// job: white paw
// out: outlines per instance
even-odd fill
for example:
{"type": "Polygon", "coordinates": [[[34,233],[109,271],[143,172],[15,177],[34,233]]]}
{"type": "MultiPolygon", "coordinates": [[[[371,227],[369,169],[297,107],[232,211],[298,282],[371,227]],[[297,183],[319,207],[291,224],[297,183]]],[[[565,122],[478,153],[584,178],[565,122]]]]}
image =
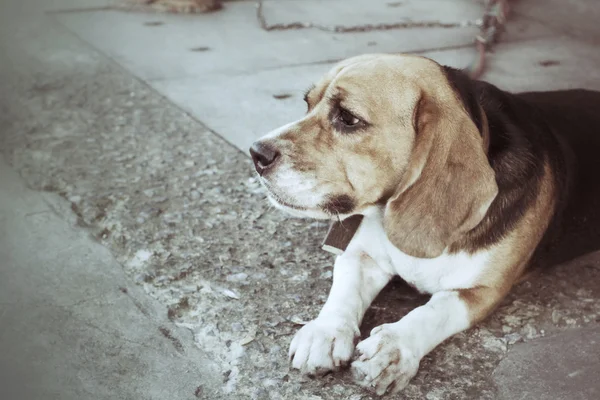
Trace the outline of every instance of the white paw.
{"type": "Polygon", "coordinates": [[[366,388],[373,389],[379,396],[388,393],[395,393],[403,389],[416,374],[418,370],[420,360],[402,343],[403,339],[400,333],[387,325],[383,325],[372,329],[370,337],[356,345],[358,357],[351,365],[352,373],[356,383],[366,388]]]}
{"type": "Polygon", "coordinates": [[[341,318],[317,318],[304,326],[299,330],[290,344],[289,357],[293,368],[301,370],[304,374],[316,374],[334,370],[349,362],[354,352],[355,339],[359,336],[358,326],[341,318]]]}

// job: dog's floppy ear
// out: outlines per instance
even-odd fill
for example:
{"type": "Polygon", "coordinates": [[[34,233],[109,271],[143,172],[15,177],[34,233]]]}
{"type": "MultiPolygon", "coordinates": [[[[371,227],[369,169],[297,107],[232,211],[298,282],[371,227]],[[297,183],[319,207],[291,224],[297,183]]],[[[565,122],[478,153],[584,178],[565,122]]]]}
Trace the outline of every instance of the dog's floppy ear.
{"type": "Polygon", "coordinates": [[[433,258],[442,254],[447,247],[481,222],[498,191],[494,172],[489,163],[484,150],[483,140],[479,131],[458,98],[455,104],[439,104],[433,99],[423,95],[416,108],[414,121],[416,133],[415,144],[408,167],[398,188],[387,204],[384,216],[384,227],[389,240],[404,253],[420,258],[433,258]]]}

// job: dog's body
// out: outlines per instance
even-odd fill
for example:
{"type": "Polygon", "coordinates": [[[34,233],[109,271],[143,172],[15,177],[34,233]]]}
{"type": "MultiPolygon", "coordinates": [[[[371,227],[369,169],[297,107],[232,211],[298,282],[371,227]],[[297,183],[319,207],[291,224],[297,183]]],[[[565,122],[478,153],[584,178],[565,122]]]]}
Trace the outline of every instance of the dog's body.
{"type": "MultiPolygon", "coordinates": [[[[535,253],[548,255],[556,240],[555,228],[577,224],[596,197],[585,196],[600,165],[589,149],[600,149],[600,93],[584,91],[508,94],[489,84],[468,79],[462,72],[441,66],[424,58],[394,55],[367,55],[343,61],[307,93],[308,112],[305,118],[273,132],[254,145],[251,151],[257,170],[275,205],[293,214],[317,218],[345,218],[356,213],[365,217],[344,253],[335,261],[333,283],[329,298],[317,318],[303,327],[291,342],[290,353],[293,367],[312,373],[334,369],[352,360],[359,326],[370,303],[395,274],[419,290],[433,295],[427,304],[415,309],[398,322],[374,328],[370,337],[356,345],[359,355],[351,364],[357,382],[381,394],[401,390],[417,372],[421,358],[446,339],[485,318],[523,274],[535,253]]],[[[589,250],[590,241],[574,240],[571,257],[589,250]]]]}

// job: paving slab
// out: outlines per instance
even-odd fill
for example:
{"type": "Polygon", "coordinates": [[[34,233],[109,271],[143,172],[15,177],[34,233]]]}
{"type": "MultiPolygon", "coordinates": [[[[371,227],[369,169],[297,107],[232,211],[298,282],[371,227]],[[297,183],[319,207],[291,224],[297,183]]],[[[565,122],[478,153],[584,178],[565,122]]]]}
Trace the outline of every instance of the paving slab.
{"type": "MultiPolygon", "coordinates": [[[[58,20],[89,43],[105,53],[244,152],[254,140],[270,130],[302,115],[304,108],[301,100],[303,91],[336,61],[357,54],[379,52],[397,52],[429,54],[429,50],[451,47],[448,52],[455,66],[462,67],[468,64],[474,56],[471,44],[478,28],[471,26],[445,28],[437,27],[401,29],[388,29],[359,32],[336,33],[316,28],[264,31],[257,20],[255,4],[248,2],[229,3],[223,12],[209,15],[189,16],[134,14],[114,11],[60,14],[58,20]]],[[[458,26],[477,19],[482,12],[481,6],[470,1],[450,2],[446,0],[411,1],[399,3],[384,1],[289,1],[264,1],[262,10],[267,26],[284,26],[300,21],[330,28],[335,26],[354,27],[364,24],[388,24],[397,21],[408,23],[440,21],[458,26]]],[[[547,37],[553,33],[541,24],[516,16],[503,37],[503,43],[514,43],[547,37]]]]}
{"type": "Polygon", "coordinates": [[[221,77],[208,76],[204,77],[152,82],[152,86],[180,107],[204,123],[242,151],[246,152],[254,141],[272,129],[302,117],[306,110],[306,106],[303,100],[304,91],[317,79],[330,68],[331,64],[330,63],[259,71],[252,73],[221,77]]]}
{"type": "MultiPolygon", "coordinates": [[[[551,37],[528,41],[517,44],[505,43],[500,43],[486,59],[488,66],[483,79],[497,85],[505,90],[514,91],[554,90],[563,89],[583,88],[600,90],[600,54],[593,45],[562,35],[556,35],[551,37]]],[[[427,55],[441,63],[456,66],[460,65],[458,61],[467,57],[469,50],[465,49],[460,49],[453,51],[430,52],[427,55]]]]}
{"type": "Polygon", "coordinates": [[[600,325],[585,328],[575,329],[529,343],[515,345],[499,365],[493,375],[496,384],[498,388],[498,400],[595,400],[600,398],[600,382],[598,378],[600,374],[600,325]]]}
{"type": "MultiPolygon", "coordinates": [[[[368,52],[413,52],[448,47],[463,46],[472,43],[477,30],[474,26],[450,28],[433,27],[425,28],[370,30],[363,32],[337,33],[315,29],[291,29],[269,32],[262,29],[257,18],[257,9],[254,2],[234,2],[221,12],[203,15],[163,15],[106,11],[60,14],[57,18],[68,28],[144,80],[160,80],[251,72],[285,66],[337,60],[368,52]]],[[[386,8],[384,1],[373,4],[383,10],[377,14],[387,22],[396,13],[404,15],[397,20],[430,21],[449,15],[443,20],[460,24],[482,12],[480,5],[460,1],[458,10],[471,10],[468,14],[456,12],[454,4],[447,1],[431,1],[432,7],[430,14],[422,14],[416,6],[401,13],[399,8],[386,8]]],[[[289,22],[294,18],[307,23],[318,16],[318,21],[339,21],[337,9],[331,9],[328,4],[335,4],[342,8],[339,2],[303,2],[299,3],[287,2],[269,4],[282,16],[270,18],[269,23],[289,22]],[[300,11],[283,13],[287,6],[295,4],[300,11]]],[[[515,23],[510,32],[517,38],[539,37],[550,32],[540,24],[523,20],[515,23]]],[[[347,9],[346,14],[354,15],[352,22],[357,23],[372,3],[358,0],[343,3],[347,9]]]]}
{"type": "Polygon", "coordinates": [[[169,15],[137,14],[112,11],[61,14],[57,17],[63,24],[92,45],[111,57],[144,80],[160,80],[217,74],[232,74],[290,65],[310,63],[343,58],[367,52],[380,51],[414,51],[424,48],[465,45],[473,40],[476,29],[472,27],[452,29],[452,35],[447,34],[446,28],[413,28],[403,40],[390,31],[374,31],[357,34],[330,33],[315,29],[274,31],[268,32],[261,29],[257,20],[255,4],[251,2],[229,3],[227,9],[220,13],[201,15],[169,15]]]}
{"type": "MultiPolygon", "coordinates": [[[[247,151],[252,142],[272,129],[301,117],[306,110],[302,99],[304,90],[330,68],[334,63],[317,64],[259,71],[252,73],[227,76],[212,76],[156,81],[150,83],[161,93],[243,151],[247,151]]],[[[485,79],[505,89],[515,91],[563,89],[582,87],[600,89],[600,55],[593,46],[563,36],[522,42],[517,45],[513,43],[501,43],[487,59],[489,66],[485,79]]],[[[473,58],[473,48],[467,48],[421,53],[443,64],[462,68],[473,58]]]]}
{"type": "Polygon", "coordinates": [[[326,30],[337,28],[343,30],[382,26],[382,27],[406,24],[408,27],[412,24],[435,26],[447,26],[452,27],[473,24],[482,17],[482,7],[470,0],[453,0],[449,7],[448,0],[406,0],[402,1],[382,0],[359,1],[333,0],[325,2],[318,0],[289,0],[284,2],[271,0],[262,2],[262,12],[266,26],[275,28],[300,24],[305,24],[326,30]]]}
{"type": "Polygon", "coordinates": [[[600,8],[596,0],[547,0],[543,2],[535,1],[513,1],[513,7],[515,12],[529,17],[534,21],[541,22],[561,32],[565,33],[578,39],[593,44],[597,44],[600,39],[600,33],[597,22],[600,17],[600,8]]]}

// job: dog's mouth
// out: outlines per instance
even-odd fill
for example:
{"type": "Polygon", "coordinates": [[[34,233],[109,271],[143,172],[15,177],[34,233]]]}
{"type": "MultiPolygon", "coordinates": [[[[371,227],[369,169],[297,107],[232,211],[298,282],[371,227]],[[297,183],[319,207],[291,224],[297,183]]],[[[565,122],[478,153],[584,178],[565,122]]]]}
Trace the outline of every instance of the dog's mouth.
{"type": "Polygon", "coordinates": [[[307,211],[308,209],[307,207],[299,206],[291,203],[285,200],[275,193],[269,190],[269,197],[278,204],[297,211],[307,211]]]}
{"type": "Polygon", "coordinates": [[[301,205],[294,199],[287,195],[282,195],[278,189],[267,180],[263,178],[261,181],[266,189],[270,200],[275,206],[292,215],[300,217],[306,217],[318,219],[328,219],[337,220],[342,219],[352,214],[356,209],[356,204],[352,197],[345,195],[334,195],[330,194],[323,197],[318,203],[313,206],[301,205]]]}
{"type": "Polygon", "coordinates": [[[302,206],[294,203],[294,202],[287,199],[283,196],[279,194],[275,188],[266,180],[264,178],[260,178],[263,185],[267,190],[269,198],[276,203],[280,205],[291,209],[297,211],[308,211],[309,209],[308,207],[302,206]]]}

